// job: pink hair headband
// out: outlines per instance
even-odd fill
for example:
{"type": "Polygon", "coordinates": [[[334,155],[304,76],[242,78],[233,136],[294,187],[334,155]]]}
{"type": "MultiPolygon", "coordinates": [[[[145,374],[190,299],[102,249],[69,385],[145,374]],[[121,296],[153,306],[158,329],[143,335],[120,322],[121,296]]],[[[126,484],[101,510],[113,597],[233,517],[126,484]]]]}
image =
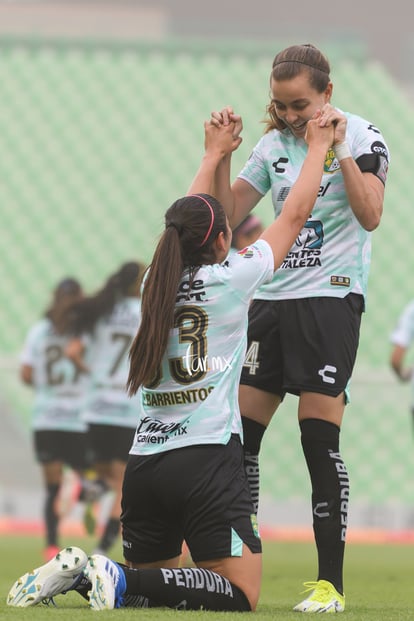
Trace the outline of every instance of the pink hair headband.
{"type": "Polygon", "coordinates": [[[214,223],[214,211],[210,203],[203,197],[197,194],[193,194],[192,196],[197,197],[203,201],[209,207],[211,215],[211,221],[207,232],[203,240],[200,245],[201,248],[207,241],[209,237],[213,227],[214,223]]]}

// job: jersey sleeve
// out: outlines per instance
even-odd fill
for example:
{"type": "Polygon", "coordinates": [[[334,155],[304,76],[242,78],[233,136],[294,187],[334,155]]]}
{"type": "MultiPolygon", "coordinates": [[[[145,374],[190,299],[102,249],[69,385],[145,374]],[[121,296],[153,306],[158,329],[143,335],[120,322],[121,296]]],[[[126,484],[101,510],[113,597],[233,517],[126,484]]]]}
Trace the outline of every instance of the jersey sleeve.
{"type": "Polygon", "coordinates": [[[274,273],[274,259],[272,250],[269,244],[264,240],[260,239],[253,244],[237,252],[232,254],[229,260],[231,271],[231,284],[234,290],[238,291],[241,298],[246,299],[250,299],[258,287],[263,284],[271,281],[274,273]]]}
{"type": "Polygon", "coordinates": [[[28,333],[21,352],[20,357],[20,363],[23,365],[34,366],[36,354],[35,350],[39,332],[40,327],[39,324],[32,326],[28,333]]]}
{"type": "Polygon", "coordinates": [[[266,165],[263,158],[262,149],[263,137],[254,148],[248,160],[238,175],[237,177],[246,181],[255,188],[258,192],[264,196],[269,190],[271,186],[270,180],[266,165]]]}
{"type": "Polygon", "coordinates": [[[396,326],[391,335],[391,341],[394,345],[398,345],[405,348],[409,347],[414,340],[414,302],[410,302],[406,307],[401,314],[396,325],[396,326]]]}
{"type": "Polygon", "coordinates": [[[353,157],[363,172],[373,172],[385,184],[387,176],[390,157],[388,147],[380,130],[370,122],[355,115],[349,115],[348,121],[347,138],[353,157]]]}

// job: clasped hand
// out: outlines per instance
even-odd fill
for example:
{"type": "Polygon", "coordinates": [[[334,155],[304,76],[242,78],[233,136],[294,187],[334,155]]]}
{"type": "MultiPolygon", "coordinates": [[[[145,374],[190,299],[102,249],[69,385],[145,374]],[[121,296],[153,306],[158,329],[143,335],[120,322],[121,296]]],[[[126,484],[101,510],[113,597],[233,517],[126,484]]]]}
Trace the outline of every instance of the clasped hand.
{"type": "Polygon", "coordinates": [[[236,128],[236,122],[230,121],[226,124],[221,123],[215,124],[211,120],[204,123],[205,135],[205,150],[209,152],[216,150],[220,152],[222,156],[230,153],[237,149],[243,139],[238,135],[239,127],[236,128]]]}

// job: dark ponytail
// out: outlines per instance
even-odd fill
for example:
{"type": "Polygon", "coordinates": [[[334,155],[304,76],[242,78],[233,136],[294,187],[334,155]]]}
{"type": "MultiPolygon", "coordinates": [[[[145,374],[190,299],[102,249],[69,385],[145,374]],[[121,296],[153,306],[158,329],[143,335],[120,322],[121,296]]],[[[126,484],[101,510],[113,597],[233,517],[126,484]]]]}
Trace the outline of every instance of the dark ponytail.
{"type": "Polygon", "coordinates": [[[144,285],[142,297],[142,315],[139,329],[130,349],[130,367],[127,387],[130,395],[135,394],[141,385],[148,385],[156,379],[168,342],[170,331],[174,323],[174,314],[179,283],[185,268],[189,268],[192,279],[198,268],[204,264],[216,263],[215,240],[220,232],[227,233],[227,223],[223,208],[215,198],[206,194],[198,194],[180,198],[167,210],[165,218],[165,229],[156,248],[144,285]]]}
{"type": "Polygon", "coordinates": [[[133,295],[138,295],[144,270],[144,266],[140,263],[133,261],[122,264],[119,270],[111,275],[107,280],[103,287],[94,294],[86,297],[71,308],[69,319],[72,333],[78,335],[85,333],[92,333],[98,320],[104,316],[108,316],[112,311],[115,305],[120,299],[133,295]]]}

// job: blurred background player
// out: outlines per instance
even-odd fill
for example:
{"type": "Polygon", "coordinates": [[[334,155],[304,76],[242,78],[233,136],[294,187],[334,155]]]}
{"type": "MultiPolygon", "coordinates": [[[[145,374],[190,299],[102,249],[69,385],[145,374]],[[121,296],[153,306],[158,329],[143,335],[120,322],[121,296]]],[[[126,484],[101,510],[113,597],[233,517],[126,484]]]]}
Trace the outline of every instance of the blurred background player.
{"type": "Polygon", "coordinates": [[[414,370],[412,365],[407,365],[406,362],[407,353],[414,340],[414,299],[403,308],[390,339],[393,347],[390,356],[390,363],[391,367],[399,379],[403,382],[407,382],[411,380],[412,384],[411,411],[414,425],[414,370]]]}
{"type": "MultiPolygon", "coordinates": [[[[20,376],[23,382],[33,388],[35,394],[33,408],[32,425],[35,456],[41,465],[46,494],[44,509],[44,517],[46,533],[46,547],[44,555],[46,560],[52,559],[59,550],[58,529],[61,512],[58,500],[63,487],[65,467],[70,466],[81,478],[88,467],[86,434],[87,426],[80,416],[86,387],[86,376],[65,355],[65,349],[69,341],[68,330],[68,310],[83,297],[83,291],[78,281],[72,278],[65,278],[56,287],[53,293],[53,299],[43,318],[34,324],[28,333],[21,357],[20,376]]],[[[85,491],[81,485],[81,496],[85,491]]]]}
{"type": "Polygon", "coordinates": [[[90,382],[83,418],[88,427],[88,445],[91,451],[93,468],[97,475],[102,495],[107,491],[113,491],[112,503],[97,549],[103,552],[108,551],[115,542],[120,530],[120,503],[124,471],[137,421],[135,400],[128,397],[126,388],[129,366],[128,358],[130,346],[139,326],[140,316],[140,284],[145,267],[137,262],[131,261],[123,264],[94,295],[84,297],[72,310],[71,325],[76,336],[66,349],[66,353],[82,372],[90,373],[90,382]]]}

